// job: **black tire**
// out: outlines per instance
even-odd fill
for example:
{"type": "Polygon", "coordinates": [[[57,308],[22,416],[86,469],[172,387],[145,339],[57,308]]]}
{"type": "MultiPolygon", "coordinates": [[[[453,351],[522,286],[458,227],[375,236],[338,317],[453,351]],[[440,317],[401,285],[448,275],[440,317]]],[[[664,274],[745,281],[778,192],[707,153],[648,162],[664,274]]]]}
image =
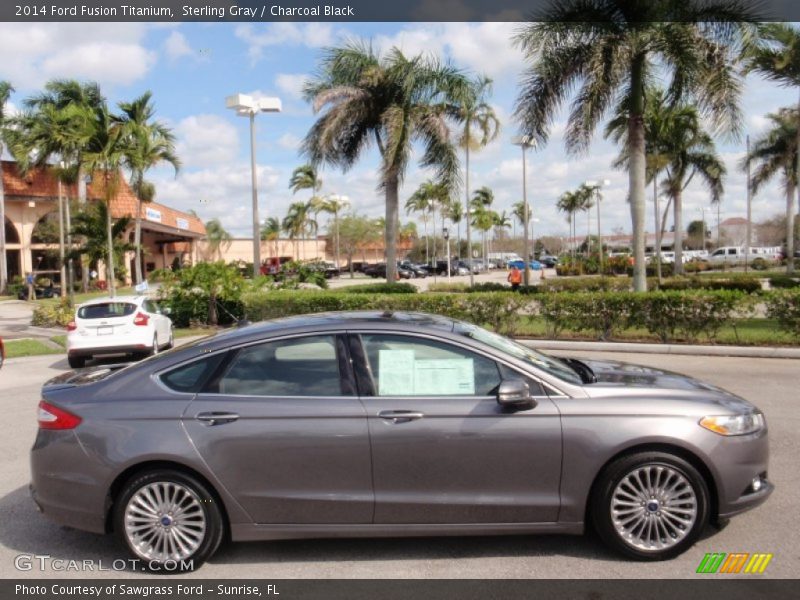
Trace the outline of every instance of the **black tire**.
{"type": "Polygon", "coordinates": [[[113,526],[115,535],[122,546],[127,549],[133,558],[139,561],[137,567],[160,573],[171,573],[192,571],[198,568],[213,555],[223,541],[225,533],[225,524],[222,511],[217,500],[206,485],[193,476],[176,470],[166,469],[159,469],[137,474],[124,485],[113,506],[113,526]],[[191,491],[198,500],[204,516],[206,526],[203,538],[196,550],[185,557],[172,561],[159,561],[135,550],[126,532],[125,515],[128,505],[134,495],[145,486],[159,483],[177,484],[191,491]]]}
{"type": "Polygon", "coordinates": [[[68,356],[68,363],[71,369],[77,369],[84,368],[86,361],[88,357],[84,356],[68,356]]]}
{"type": "Polygon", "coordinates": [[[710,496],[707,484],[702,475],[687,461],[677,456],[662,452],[643,452],[621,457],[609,465],[601,474],[595,486],[590,502],[590,518],[595,530],[604,543],[612,549],[630,558],[645,561],[655,561],[671,559],[683,553],[695,543],[709,521],[710,496]],[[682,538],[665,548],[653,549],[643,549],[626,540],[617,530],[612,517],[612,503],[614,490],[627,475],[643,467],[665,467],[683,477],[694,495],[696,508],[694,520],[690,527],[681,529],[682,538]]]}
{"type": "Polygon", "coordinates": [[[158,344],[158,340],[157,333],[154,333],[154,335],[152,347],[150,351],[149,350],[149,355],[156,355],[158,354],[160,349],[158,344]]]}
{"type": "Polygon", "coordinates": [[[170,330],[170,336],[167,344],[164,349],[170,349],[174,347],[174,331],[171,327],[170,330]]]}

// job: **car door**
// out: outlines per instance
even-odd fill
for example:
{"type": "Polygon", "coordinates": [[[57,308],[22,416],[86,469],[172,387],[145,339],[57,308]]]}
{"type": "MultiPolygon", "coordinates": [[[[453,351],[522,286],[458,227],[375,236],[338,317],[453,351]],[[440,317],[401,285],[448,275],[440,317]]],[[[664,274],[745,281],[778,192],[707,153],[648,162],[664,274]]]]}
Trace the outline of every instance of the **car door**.
{"type": "Polygon", "coordinates": [[[529,382],[538,405],[528,410],[510,410],[499,405],[495,394],[502,377],[521,376],[486,355],[431,337],[393,333],[361,332],[351,335],[351,352],[358,372],[359,388],[367,411],[372,448],[375,501],[375,523],[538,523],[558,520],[561,459],[561,430],[558,410],[535,381],[529,382]]]}
{"type": "Polygon", "coordinates": [[[301,336],[262,342],[234,350],[189,406],[184,416],[186,430],[203,458],[220,481],[257,523],[368,523],[372,521],[373,502],[371,466],[366,414],[357,396],[343,337],[325,334],[301,336]]]}

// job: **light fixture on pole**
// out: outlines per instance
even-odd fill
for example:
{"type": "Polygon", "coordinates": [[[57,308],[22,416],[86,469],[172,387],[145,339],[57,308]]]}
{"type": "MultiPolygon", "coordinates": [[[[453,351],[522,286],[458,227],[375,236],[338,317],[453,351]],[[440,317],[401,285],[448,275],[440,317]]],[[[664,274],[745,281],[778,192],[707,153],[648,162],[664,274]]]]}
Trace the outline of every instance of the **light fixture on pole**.
{"type": "Polygon", "coordinates": [[[526,151],[529,148],[535,147],[535,142],[531,135],[522,135],[520,136],[514,136],[511,140],[513,144],[521,147],[522,151],[523,204],[523,226],[524,234],[523,238],[524,252],[524,283],[526,287],[530,284],[530,278],[529,241],[529,223],[530,217],[527,196],[526,151]]]}
{"type": "Polygon", "coordinates": [[[254,278],[258,276],[261,263],[260,250],[260,235],[258,211],[257,182],[255,151],[255,116],[260,112],[280,112],[282,107],[281,100],[275,97],[256,99],[246,94],[235,94],[225,98],[226,108],[235,110],[238,116],[244,116],[249,117],[250,123],[251,176],[252,190],[253,255],[253,274],[254,278]]]}
{"type": "Polygon", "coordinates": [[[606,187],[610,185],[610,180],[606,179],[596,181],[594,180],[589,180],[585,182],[585,186],[592,188],[595,192],[597,196],[596,206],[597,208],[597,230],[598,244],[599,268],[601,276],[603,275],[604,267],[604,256],[601,233],[600,208],[602,197],[601,188],[606,187]]]}
{"type": "Polygon", "coordinates": [[[451,256],[450,249],[449,232],[447,227],[443,227],[443,238],[446,242],[447,262],[447,273],[448,281],[451,277],[451,256]]]}

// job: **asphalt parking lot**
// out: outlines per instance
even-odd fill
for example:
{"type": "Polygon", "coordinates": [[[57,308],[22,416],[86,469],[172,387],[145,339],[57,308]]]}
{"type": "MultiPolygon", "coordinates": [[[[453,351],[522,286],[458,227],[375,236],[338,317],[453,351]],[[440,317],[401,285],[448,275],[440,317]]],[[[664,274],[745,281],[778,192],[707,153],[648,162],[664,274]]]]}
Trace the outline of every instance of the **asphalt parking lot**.
{"type": "MultiPolygon", "coordinates": [[[[756,403],[766,414],[770,430],[772,456],[769,475],[778,488],[766,505],[733,519],[722,531],[710,527],[702,540],[680,558],[660,563],[637,563],[620,559],[592,537],[542,536],[402,539],[314,540],[228,544],[193,576],[210,578],[696,578],[695,570],[706,552],[767,552],[775,554],[763,577],[796,577],[800,563],[800,503],[796,502],[800,491],[800,469],[796,468],[800,449],[800,413],[800,360],[579,353],[583,356],[618,359],[666,368],[689,374],[726,388],[756,403]]],[[[36,512],[26,490],[29,479],[28,452],[36,432],[35,411],[41,383],[67,368],[64,357],[48,356],[9,360],[0,372],[0,400],[4,408],[0,427],[0,461],[3,477],[0,483],[0,577],[34,579],[60,577],[140,577],[142,572],[96,572],[41,570],[18,571],[14,558],[23,555],[48,555],[54,559],[101,562],[106,565],[126,556],[110,536],[99,536],[63,528],[49,522],[36,512]]],[[[731,576],[703,574],[703,578],[731,576]]]]}

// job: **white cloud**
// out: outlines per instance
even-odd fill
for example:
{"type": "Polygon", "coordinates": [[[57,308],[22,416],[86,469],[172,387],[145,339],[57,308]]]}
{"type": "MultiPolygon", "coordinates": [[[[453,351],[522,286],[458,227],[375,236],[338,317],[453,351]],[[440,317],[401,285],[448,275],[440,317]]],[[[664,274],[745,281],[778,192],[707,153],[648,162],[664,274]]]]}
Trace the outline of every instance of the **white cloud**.
{"type": "Polygon", "coordinates": [[[187,117],[180,121],[175,130],[177,138],[177,151],[184,164],[189,167],[201,167],[232,163],[239,154],[239,142],[236,128],[228,121],[215,115],[206,114],[187,117]]]}
{"type": "Polygon", "coordinates": [[[48,80],[54,78],[75,78],[96,80],[100,85],[129,84],[143,78],[156,62],[155,54],[144,46],[143,42],[148,25],[137,23],[0,23],[0,55],[6,58],[0,62],[0,78],[10,80],[18,90],[26,90],[39,87],[48,80]]]}
{"type": "Polygon", "coordinates": [[[333,45],[338,36],[331,25],[322,23],[307,23],[301,24],[290,22],[278,22],[256,26],[249,24],[243,24],[236,27],[235,32],[236,37],[244,41],[248,47],[248,55],[253,63],[257,62],[264,57],[266,48],[277,46],[287,47],[294,46],[304,46],[310,48],[315,48],[333,45]]]}
{"type": "Polygon", "coordinates": [[[275,79],[275,83],[279,90],[290,96],[290,97],[298,100],[302,100],[302,89],[309,77],[307,74],[289,74],[279,73],[275,79]]]}
{"type": "Polygon", "coordinates": [[[164,50],[169,60],[174,61],[178,60],[180,58],[194,54],[193,50],[190,46],[185,36],[178,31],[172,31],[165,41],[164,44],[164,50]]]}
{"type": "Polygon", "coordinates": [[[299,149],[302,139],[295,135],[290,133],[284,133],[278,140],[278,145],[282,148],[287,150],[296,151],[299,149]]]}

